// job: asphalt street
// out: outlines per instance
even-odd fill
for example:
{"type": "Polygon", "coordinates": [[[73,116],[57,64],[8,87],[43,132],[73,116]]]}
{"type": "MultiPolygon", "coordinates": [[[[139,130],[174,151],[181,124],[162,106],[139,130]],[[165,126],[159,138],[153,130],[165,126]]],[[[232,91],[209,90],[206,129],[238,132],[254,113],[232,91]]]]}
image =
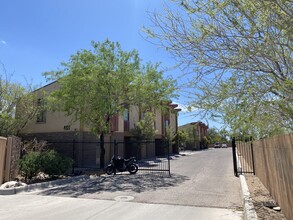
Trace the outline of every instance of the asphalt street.
{"type": "Polygon", "coordinates": [[[154,175],[152,172],[147,174],[143,173],[135,175],[121,174],[114,176],[103,176],[43,190],[40,190],[13,195],[0,197],[0,219],[19,219],[20,215],[25,219],[35,219],[38,215],[42,219],[89,219],[96,219],[99,217],[106,219],[113,219],[115,216],[124,219],[146,219],[241,219],[241,215],[242,208],[239,179],[233,176],[231,149],[213,149],[189,153],[185,156],[174,156],[171,162],[171,168],[172,178],[165,175],[154,175]],[[41,210],[44,215],[41,217],[41,210]]]}

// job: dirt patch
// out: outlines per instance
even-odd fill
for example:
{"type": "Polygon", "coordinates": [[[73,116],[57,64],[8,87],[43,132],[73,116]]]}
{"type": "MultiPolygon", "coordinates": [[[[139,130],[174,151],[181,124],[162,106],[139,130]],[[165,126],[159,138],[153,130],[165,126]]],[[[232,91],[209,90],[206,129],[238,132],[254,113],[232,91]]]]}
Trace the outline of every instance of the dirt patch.
{"type": "Polygon", "coordinates": [[[257,215],[259,219],[274,220],[286,220],[286,218],[282,212],[276,211],[271,208],[266,207],[265,204],[272,203],[276,203],[268,191],[265,187],[261,182],[258,177],[254,176],[245,176],[249,190],[256,212],[257,215]]]}
{"type": "Polygon", "coordinates": [[[86,175],[90,176],[91,175],[101,176],[100,175],[104,174],[104,171],[100,169],[76,169],[74,173],[70,175],[61,175],[50,177],[50,176],[46,174],[41,172],[36,176],[31,179],[29,179],[25,180],[24,176],[19,175],[14,179],[16,180],[26,184],[32,184],[46,182],[56,180],[65,179],[76,176],[86,175]]]}

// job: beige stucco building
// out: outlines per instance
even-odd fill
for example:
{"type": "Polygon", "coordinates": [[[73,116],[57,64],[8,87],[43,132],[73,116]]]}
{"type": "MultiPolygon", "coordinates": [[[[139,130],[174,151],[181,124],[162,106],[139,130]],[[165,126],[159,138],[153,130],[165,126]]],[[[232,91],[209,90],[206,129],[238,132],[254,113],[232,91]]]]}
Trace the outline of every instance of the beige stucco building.
{"type": "Polygon", "coordinates": [[[207,148],[207,146],[205,142],[205,137],[207,137],[208,126],[204,123],[199,121],[200,122],[192,122],[181,126],[180,125],[178,129],[184,131],[189,134],[189,139],[186,144],[185,149],[192,150],[198,150],[202,149],[207,148]]]}
{"type": "MultiPolygon", "coordinates": [[[[46,140],[54,146],[60,152],[75,159],[78,166],[93,166],[99,164],[99,150],[98,143],[99,139],[91,133],[89,128],[78,121],[74,121],[72,117],[68,116],[62,112],[52,112],[44,110],[40,112],[37,120],[29,123],[21,133],[24,139],[31,139],[36,138],[39,140],[46,140]]],[[[107,162],[113,153],[113,141],[119,142],[118,149],[118,154],[123,157],[131,156],[129,147],[126,146],[125,142],[129,141],[132,136],[131,131],[135,126],[137,122],[143,118],[143,114],[137,106],[129,106],[128,111],[119,114],[111,118],[111,124],[109,133],[105,137],[105,144],[106,152],[105,157],[107,162]]],[[[176,104],[167,103],[164,112],[160,109],[150,109],[155,115],[155,121],[154,125],[156,132],[152,154],[160,153],[160,141],[165,137],[167,126],[174,132],[177,132],[178,126],[178,113],[180,110],[176,104]]],[[[43,95],[49,94],[52,91],[58,89],[58,82],[54,82],[35,91],[40,98],[39,103],[43,95]]],[[[145,157],[150,153],[146,152],[140,156],[145,157]]],[[[176,148],[172,147],[171,151],[176,148]]]]}

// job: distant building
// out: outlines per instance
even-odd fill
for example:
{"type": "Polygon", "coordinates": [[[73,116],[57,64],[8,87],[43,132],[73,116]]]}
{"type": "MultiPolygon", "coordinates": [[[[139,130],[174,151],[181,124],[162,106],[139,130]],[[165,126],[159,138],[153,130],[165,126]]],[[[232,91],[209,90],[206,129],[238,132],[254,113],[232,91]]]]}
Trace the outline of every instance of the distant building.
{"type": "Polygon", "coordinates": [[[205,140],[205,138],[207,135],[208,126],[204,123],[199,121],[200,122],[194,122],[183,125],[178,127],[178,130],[182,130],[188,133],[189,138],[184,147],[188,150],[198,150],[207,148],[207,144],[205,140]]]}

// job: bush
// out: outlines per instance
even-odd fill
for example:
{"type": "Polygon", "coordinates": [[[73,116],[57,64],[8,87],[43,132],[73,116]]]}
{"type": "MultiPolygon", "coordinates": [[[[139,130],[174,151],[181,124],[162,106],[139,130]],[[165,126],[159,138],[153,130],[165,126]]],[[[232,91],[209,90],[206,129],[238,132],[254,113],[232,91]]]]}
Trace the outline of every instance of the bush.
{"type": "Polygon", "coordinates": [[[64,174],[70,169],[73,163],[72,159],[67,157],[63,157],[55,151],[53,150],[48,150],[50,151],[43,152],[33,151],[29,151],[23,158],[18,161],[19,167],[19,169],[21,173],[25,178],[25,180],[30,179],[31,179],[36,176],[39,172],[43,172],[47,174],[52,177],[52,176],[64,174]]]}
{"type": "Polygon", "coordinates": [[[31,151],[18,161],[19,169],[22,174],[25,178],[25,180],[30,179],[38,174],[41,170],[41,152],[37,152],[31,151]]]}
{"type": "Polygon", "coordinates": [[[52,176],[64,174],[70,169],[73,163],[73,160],[67,157],[63,157],[55,151],[54,150],[50,150],[42,154],[41,159],[41,171],[49,175],[50,176],[52,176]]]}

